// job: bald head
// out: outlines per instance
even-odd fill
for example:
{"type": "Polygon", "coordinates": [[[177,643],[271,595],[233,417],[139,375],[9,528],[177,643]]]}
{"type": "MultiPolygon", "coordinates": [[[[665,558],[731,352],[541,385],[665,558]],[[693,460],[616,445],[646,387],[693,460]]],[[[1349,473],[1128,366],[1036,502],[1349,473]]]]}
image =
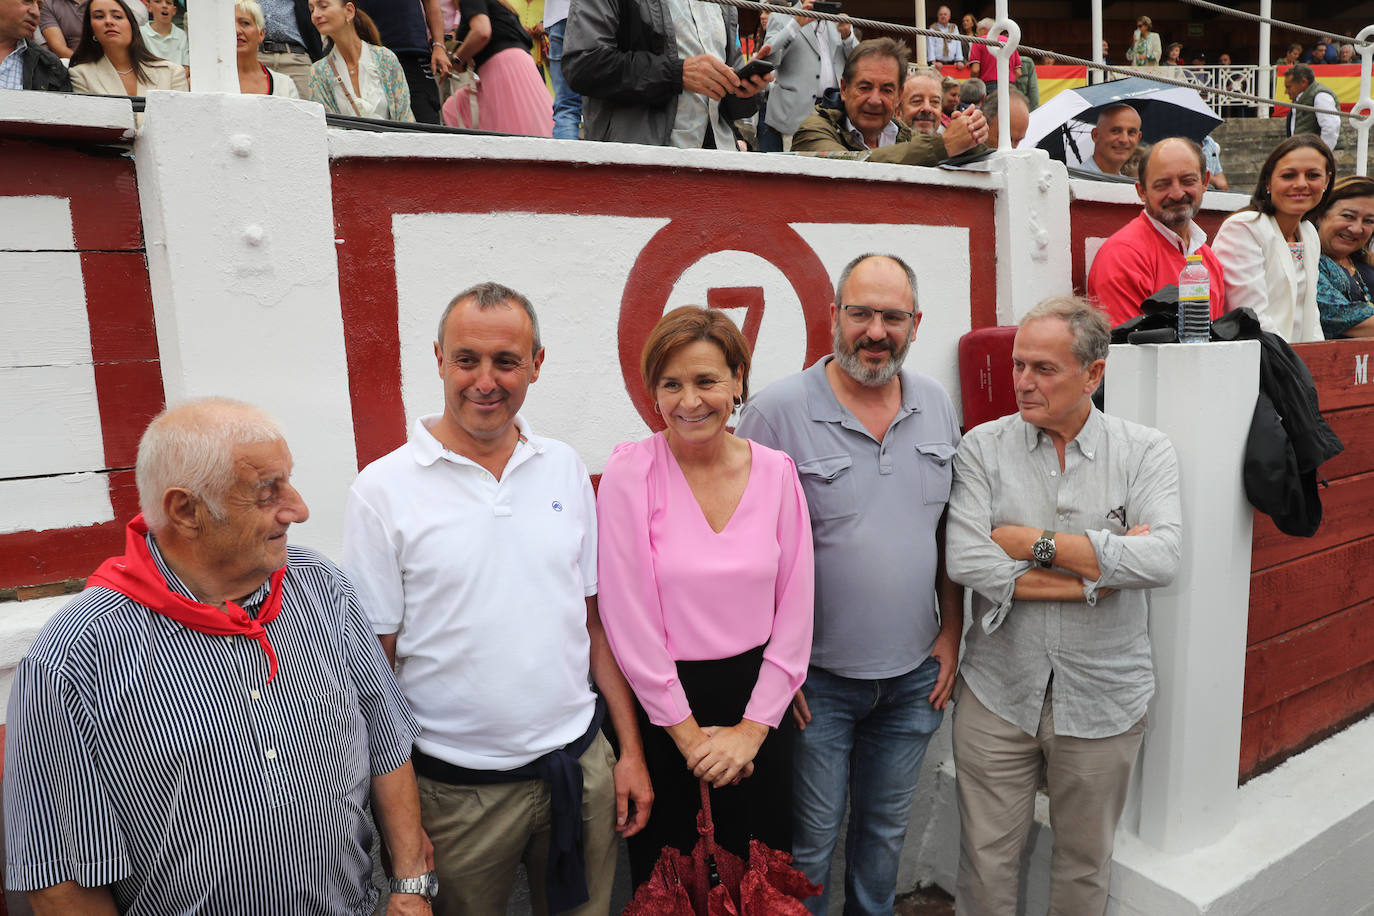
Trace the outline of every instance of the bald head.
{"type": "Polygon", "coordinates": [[[224,496],[237,480],[233,453],[241,446],[284,440],[284,433],[279,423],[253,405],[225,398],[204,398],[187,402],[167,410],[154,419],[141,438],[136,459],[136,480],[141,511],[154,534],[167,526],[163,497],[169,489],[182,489],[205,505],[214,519],[225,519],[224,496]]]}
{"type": "Polygon", "coordinates": [[[1141,118],[1134,108],[1124,103],[1105,107],[1100,113],[1096,125],[1090,134],[1094,144],[1093,159],[1104,174],[1120,174],[1141,140],[1141,118]]]}
{"type": "MultiPolygon", "coordinates": [[[[1011,148],[1017,148],[1026,135],[1029,125],[1030,110],[1028,97],[1015,87],[1008,87],[1009,102],[1010,144],[1011,148]]],[[[998,93],[989,94],[982,107],[988,126],[988,135],[987,144],[989,148],[997,149],[999,138],[998,114],[999,110],[998,93]]]]}

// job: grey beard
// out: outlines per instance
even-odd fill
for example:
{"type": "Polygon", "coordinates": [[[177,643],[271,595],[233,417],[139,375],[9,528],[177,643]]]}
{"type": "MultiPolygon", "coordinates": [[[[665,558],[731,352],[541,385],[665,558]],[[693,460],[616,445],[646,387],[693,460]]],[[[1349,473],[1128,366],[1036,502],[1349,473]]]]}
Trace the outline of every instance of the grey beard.
{"type": "Polygon", "coordinates": [[[833,345],[834,358],[842,370],[857,382],[866,387],[881,387],[897,377],[909,349],[910,341],[906,341],[900,348],[892,351],[886,363],[879,367],[872,368],[864,364],[857,355],[855,349],[847,348],[837,324],[833,345]]]}

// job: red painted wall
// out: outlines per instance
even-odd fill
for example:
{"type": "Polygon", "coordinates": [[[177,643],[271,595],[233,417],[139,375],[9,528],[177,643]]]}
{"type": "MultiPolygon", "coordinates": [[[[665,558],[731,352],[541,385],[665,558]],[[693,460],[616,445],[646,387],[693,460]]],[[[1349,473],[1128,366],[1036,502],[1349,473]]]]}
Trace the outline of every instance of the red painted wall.
{"type": "Polygon", "coordinates": [[[69,198],[76,245],[80,251],[107,475],[116,521],[88,527],[0,535],[0,587],[26,586],[86,577],[100,562],[123,547],[123,524],[138,510],[132,470],[139,436],[153,416],[163,408],[164,397],[133,164],[129,158],[36,141],[0,139],[0,196],[41,195],[69,198]]]}
{"type": "MultiPolygon", "coordinates": [[[[402,404],[395,257],[390,233],[395,214],[446,212],[518,212],[670,218],[639,255],[620,302],[619,357],[631,396],[646,424],[657,425],[638,380],[638,355],[675,282],[687,268],[714,251],[751,251],[776,265],[793,285],[805,311],[808,362],[830,351],[828,307],[834,295],[825,268],[788,223],[905,223],[964,227],[970,230],[970,297],[973,328],[996,323],[993,194],[977,190],[775,175],[624,166],[545,162],[343,159],[332,164],[335,185],[349,191],[334,198],[341,292],[359,468],[405,442],[405,418],[402,404]],[[462,188],[450,197],[435,198],[433,187],[462,188]]],[[[745,332],[756,331],[761,290],[736,284],[713,289],[711,304],[750,307],[745,332]]]]}

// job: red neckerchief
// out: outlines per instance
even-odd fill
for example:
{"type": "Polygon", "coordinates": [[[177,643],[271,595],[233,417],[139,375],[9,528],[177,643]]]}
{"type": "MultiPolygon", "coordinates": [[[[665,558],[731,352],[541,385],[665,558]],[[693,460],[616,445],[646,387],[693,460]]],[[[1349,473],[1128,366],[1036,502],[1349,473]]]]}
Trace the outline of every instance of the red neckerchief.
{"type": "Polygon", "coordinates": [[[206,634],[227,636],[240,635],[257,640],[266,654],[269,665],[268,683],[276,675],[277,660],[264,627],[280,613],[282,602],[282,581],[286,571],[285,565],[269,575],[270,589],[256,620],[233,601],[226,601],[224,610],[188,598],[173,591],[156,565],[145,539],[149,529],[140,513],[129,522],[126,532],[126,553],[106,560],[87,580],[87,586],[101,586],[117,592],[193,630],[206,634]]]}

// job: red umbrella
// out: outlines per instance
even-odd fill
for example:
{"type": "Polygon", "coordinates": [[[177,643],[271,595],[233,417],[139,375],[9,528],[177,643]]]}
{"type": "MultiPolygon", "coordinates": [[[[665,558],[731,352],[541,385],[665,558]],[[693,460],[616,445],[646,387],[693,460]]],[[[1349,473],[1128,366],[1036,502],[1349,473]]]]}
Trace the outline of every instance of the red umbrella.
{"type": "Polygon", "coordinates": [[[747,870],[739,857],[716,846],[710,804],[708,783],[700,782],[702,805],[697,817],[697,828],[701,836],[689,857],[673,847],[665,847],[649,878],[641,885],[623,912],[623,916],[810,916],[800,900],[820,893],[820,888],[791,866],[792,858],[788,853],[772,849],[757,840],[751,840],[747,870]]]}

